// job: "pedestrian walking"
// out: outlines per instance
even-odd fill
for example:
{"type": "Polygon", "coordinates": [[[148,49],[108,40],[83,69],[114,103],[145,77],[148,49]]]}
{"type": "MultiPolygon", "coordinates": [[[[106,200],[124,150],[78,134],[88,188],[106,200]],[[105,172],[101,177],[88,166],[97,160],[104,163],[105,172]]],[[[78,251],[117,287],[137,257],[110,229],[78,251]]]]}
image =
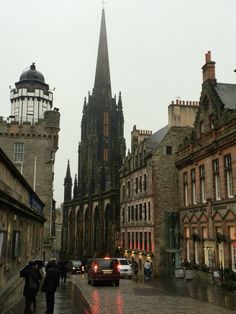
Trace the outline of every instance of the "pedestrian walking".
{"type": "Polygon", "coordinates": [[[23,293],[24,298],[25,296],[25,307],[24,314],[31,314],[35,312],[36,310],[36,296],[39,289],[40,282],[41,278],[42,278],[38,269],[38,264],[35,263],[31,261],[25,268],[20,271],[20,276],[24,278],[25,279],[25,283],[23,293]]]}
{"type": "Polygon", "coordinates": [[[133,272],[136,277],[138,274],[138,267],[139,269],[138,264],[134,259],[133,263],[133,267],[132,265],[133,269],[133,272]]]}
{"type": "Polygon", "coordinates": [[[56,290],[59,285],[60,281],[60,270],[58,264],[56,263],[56,259],[53,259],[47,264],[46,269],[46,274],[43,285],[41,289],[41,291],[46,293],[46,303],[47,309],[45,313],[49,314],[53,314],[54,309],[55,295],[56,290]]]}
{"type": "Polygon", "coordinates": [[[145,260],[147,261],[144,263],[144,275],[145,279],[149,279],[151,274],[152,270],[151,264],[149,260],[145,260]]]}
{"type": "Polygon", "coordinates": [[[68,270],[67,261],[61,261],[59,264],[60,270],[60,274],[61,282],[67,283],[66,282],[66,278],[68,270]]]}

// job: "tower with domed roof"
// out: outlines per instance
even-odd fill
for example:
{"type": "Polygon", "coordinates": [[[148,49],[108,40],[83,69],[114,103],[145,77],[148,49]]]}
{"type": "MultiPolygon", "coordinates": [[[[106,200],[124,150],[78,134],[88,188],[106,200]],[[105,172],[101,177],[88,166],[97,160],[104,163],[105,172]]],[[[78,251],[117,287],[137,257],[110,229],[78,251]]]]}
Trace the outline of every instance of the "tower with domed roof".
{"type": "Polygon", "coordinates": [[[44,210],[44,217],[47,219],[44,225],[43,240],[43,258],[48,259],[50,258],[54,248],[55,230],[55,202],[53,198],[53,191],[54,169],[55,155],[58,148],[58,139],[60,119],[60,114],[58,108],[53,108],[53,94],[45,80],[44,75],[36,69],[34,62],[30,67],[20,75],[19,81],[15,83],[15,87],[11,89],[10,93],[11,109],[9,117],[6,119],[0,116],[0,146],[32,187],[38,195],[45,205],[44,210]]]}

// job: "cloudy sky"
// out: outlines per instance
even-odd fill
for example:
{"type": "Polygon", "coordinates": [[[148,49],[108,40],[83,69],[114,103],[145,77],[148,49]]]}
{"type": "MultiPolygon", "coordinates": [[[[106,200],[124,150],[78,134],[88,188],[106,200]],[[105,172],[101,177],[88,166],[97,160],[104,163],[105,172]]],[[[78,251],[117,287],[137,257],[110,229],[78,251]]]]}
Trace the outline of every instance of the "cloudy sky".
{"type": "MultiPolygon", "coordinates": [[[[179,98],[183,100],[199,100],[202,80],[201,67],[204,63],[204,55],[208,50],[212,50],[212,58],[216,63],[216,74],[218,82],[236,83],[236,75],[233,71],[236,67],[236,42],[235,38],[236,22],[235,16],[236,8],[236,0],[106,0],[105,6],[109,52],[112,87],[113,95],[122,91],[125,122],[125,135],[128,148],[130,144],[130,133],[135,123],[137,128],[155,131],[167,124],[167,109],[172,100],[179,98]]],[[[67,162],[70,158],[72,177],[77,171],[77,149],[80,138],[80,125],[84,98],[93,87],[102,7],[101,0],[2,0],[0,14],[0,115],[6,117],[10,114],[9,87],[19,80],[20,75],[34,61],[38,70],[43,73],[51,89],[56,88],[54,94],[54,106],[60,108],[61,122],[59,149],[56,155],[54,191],[58,206],[63,200],[63,185],[67,162]]]]}

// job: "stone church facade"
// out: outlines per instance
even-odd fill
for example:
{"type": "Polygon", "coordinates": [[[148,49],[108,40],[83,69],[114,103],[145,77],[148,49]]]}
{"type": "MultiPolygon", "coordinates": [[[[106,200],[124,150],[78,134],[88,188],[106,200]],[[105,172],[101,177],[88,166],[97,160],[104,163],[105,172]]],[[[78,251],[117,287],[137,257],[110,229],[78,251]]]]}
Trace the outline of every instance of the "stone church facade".
{"type": "Polygon", "coordinates": [[[182,241],[181,240],[182,258],[186,263],[190,263],[198,268],[205,270],[210,270],[216,267],[228,268],[236,272],[236,126],[236,84],[218,83],[215,76],[215,63],[211,59],[211,53],[207,52],[205,63],[202,68],[203,72],[203,79],[199,110],[195,122],[195,129],[193,134],[178,153],[176,165],[179,171],[180,197],[180,217],[182,241]]]}
{"type": "Polygon", "coordinates": [[[119,234],[119,171],[125,151],[125,143],[123,127],[124,123],[121,94],[120,92],[118,99],[112,97],[105,18],[105,13],[103,9],[102,14],[96,71],[94,87],[92,92],[84,102],[83,112],[81,124],[81,140],[79,144],[78,157],[78,175],[75,179],[72,197],[72,180],[68,163],[67,171],[64,183],[64,202],[62,248],[62,255],[74,257],[85,256],[83,257],[100,256],[107,254],[114,255],[117,249],[119,234]]]}

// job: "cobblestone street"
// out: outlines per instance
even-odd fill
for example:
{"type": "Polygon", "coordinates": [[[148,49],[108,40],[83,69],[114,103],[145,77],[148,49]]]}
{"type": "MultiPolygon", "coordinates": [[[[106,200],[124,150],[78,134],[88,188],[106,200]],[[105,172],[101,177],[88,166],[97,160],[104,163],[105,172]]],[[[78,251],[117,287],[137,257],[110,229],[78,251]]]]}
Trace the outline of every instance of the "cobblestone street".
{"type": "Polygon", "coordinates": [[[86,276],[74,276],[73,279],[74,283],[78,285],[80,290],[90,306],[92,314],[109,313],[119,313],[117,314],[126,313],[159,313],[196,314],[217,314],[236,313],[236,312],[207,302],[203,302],[188,296],[175,295],[174,291],[170,292],[159,287],[153,287],[148,284],[136,282],[132,280],[121,280],[120,287],[95,286],[88,285],[86,276]]]}
{"type": "MultiPolygon", "coordinates": [[[[119,287],[102,285],[93,287],[87,283],[87,275],[74,275],[69,277],[67,283],[59,286],[55,295],[55,307],[54,314],[117,314],[161,313],[168,314],[225,314],[236,313],[235,300],[235,294],[227,294],[221,293],[212,286],[211,287],[197,282],[184,283],[183,281],[176,281],[162,278],[144,282],[140,277],[138,281],[134,280],[122,279],[119,287]]],[[[36,314],[41,314],[45,312],[46,308],[45,293],[39,293],[37,299],[37,309],[36,314]]],[[[14,308],[4,314],[24,314],[24,299],[22,298],[20,302],[14,306],[14,308]]]]}

